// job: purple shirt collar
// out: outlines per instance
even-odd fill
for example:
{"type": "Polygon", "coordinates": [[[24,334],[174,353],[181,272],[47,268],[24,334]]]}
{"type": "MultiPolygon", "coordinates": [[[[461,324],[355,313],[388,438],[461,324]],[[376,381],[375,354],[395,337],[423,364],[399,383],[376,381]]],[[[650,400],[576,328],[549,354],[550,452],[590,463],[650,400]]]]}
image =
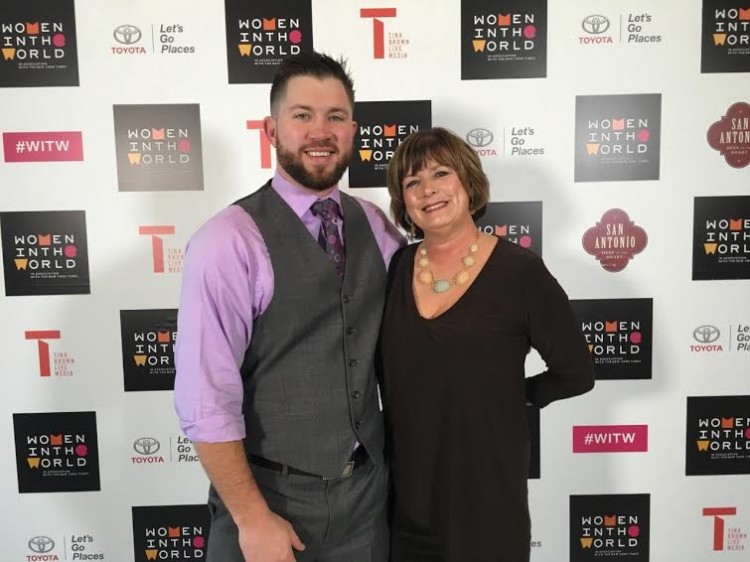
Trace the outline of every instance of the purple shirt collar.
{"type": "MultiPolygon", "coordinates": [[[[322,198],[313,193],[304,191],[287,180],[282,176],[277,168],[271,184],[273,188],[290,207],[298,217],[302,217],[316,201],[322,198]]],[[[337,185],[326,198],[331,198],[337,202],[341,209],[341,196],[337,185]]]]}

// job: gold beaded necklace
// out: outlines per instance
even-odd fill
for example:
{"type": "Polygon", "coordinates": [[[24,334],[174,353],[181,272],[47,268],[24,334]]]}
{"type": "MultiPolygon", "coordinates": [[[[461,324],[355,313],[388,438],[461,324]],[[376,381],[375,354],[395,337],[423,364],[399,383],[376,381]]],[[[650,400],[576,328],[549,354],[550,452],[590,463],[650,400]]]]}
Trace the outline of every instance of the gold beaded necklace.
{"type": "Polygon", "coordinates": [[[434,293],[443,293],[448,291],[454,286],[460,286],[466,284],[470,278],[470,268],[474,266],[476,262],[475,254],[479,251],[479,230],[475,240],[469,247],[469,253],[461,259],[464,268],[460,270],[450,279],[438,279],[430,268],[430,264],[427,250],[424,242],[421,243],[419,250],[420,257],[417,263],[421,269],[417,276],[417,280],[424,285],[429,285],[434,293]]]}

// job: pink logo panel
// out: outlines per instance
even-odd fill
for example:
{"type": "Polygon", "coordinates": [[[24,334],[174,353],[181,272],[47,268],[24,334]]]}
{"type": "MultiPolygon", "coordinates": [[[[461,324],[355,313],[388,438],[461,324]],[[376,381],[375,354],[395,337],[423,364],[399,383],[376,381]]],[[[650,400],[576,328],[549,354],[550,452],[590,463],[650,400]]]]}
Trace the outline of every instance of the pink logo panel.
{"type": "Polygon", "coordinates": [[[604,426],[573,426],[573,453],[579,453],[639,452],[648,452],[648,425],[606,425],[604,426]]]}
{"type": "Polygon", "coordinates": [[[47,162],[70,161],[83,161],[82,133],[78,131],[57,131],[55,132],[9,132],[3,133],[3,143],[5,162],[47,162]]]}

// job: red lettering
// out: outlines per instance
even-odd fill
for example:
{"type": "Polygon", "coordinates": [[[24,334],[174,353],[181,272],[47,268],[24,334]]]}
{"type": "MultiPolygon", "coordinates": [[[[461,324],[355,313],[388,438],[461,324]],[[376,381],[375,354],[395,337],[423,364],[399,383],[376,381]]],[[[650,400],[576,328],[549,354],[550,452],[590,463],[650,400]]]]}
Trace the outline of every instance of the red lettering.
{"type": "Polygon", "coordinates": [[[595,36],[591,37],[587,36],[582,36],[584,37],[579,37],[579,43],[584,44],[609,44],[613,43],[612,37],[608,36],[595,36]]]}
{"type": "Polygon", "coordinates": [[[111,48],[114,54],[147,54],[145,48],[141,46],[136,46],[122,47],[116,46],[111,48]]]}
{"type": "Polygon", "coordinates": [[[154,457],[131,457],[132,464],[148,464],[165,463],[164,457],[160,456],[154,457]]]}
{"type": "Polygon", "coordinates": [[[722,346],[718,344],[701,344],[697,345],[690,345],[691,351],[696,352],[722,352],[723,350],[722,346]]]}

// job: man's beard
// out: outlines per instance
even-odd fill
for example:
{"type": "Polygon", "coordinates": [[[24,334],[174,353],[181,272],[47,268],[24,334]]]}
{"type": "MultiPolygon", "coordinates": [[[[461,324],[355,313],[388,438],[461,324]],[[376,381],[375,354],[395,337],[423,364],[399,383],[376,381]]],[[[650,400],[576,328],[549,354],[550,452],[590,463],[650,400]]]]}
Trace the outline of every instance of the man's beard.
{"type": "MultiPolygon", "coordinates": [[[[278,163],[292,178],[302,186],[313,191],[324,191],[336,184],[340,180],[348,166],[351,156],[351,152],[340,154],[341,158],[336,163],[333,169],[327,173],[323,171],[315,172],[311,172],[306,169],[302,161],[302,157],[288,150],[279,142],[277,142],[276,150],[278,163]]],[[[335,149],[326,144],[314,145],[305,146],[305,149],[323,148],[335,151],[335,149]]]]}

